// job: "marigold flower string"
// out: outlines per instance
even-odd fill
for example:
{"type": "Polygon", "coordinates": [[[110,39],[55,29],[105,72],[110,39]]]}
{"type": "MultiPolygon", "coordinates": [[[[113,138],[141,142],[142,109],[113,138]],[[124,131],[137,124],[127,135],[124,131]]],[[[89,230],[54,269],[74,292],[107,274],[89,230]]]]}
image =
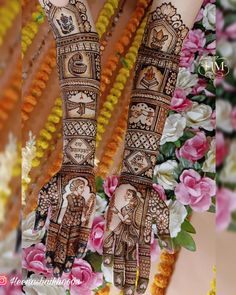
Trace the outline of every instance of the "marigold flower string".
{"type": "Polygon", "coordinates": [[[4,39],[6,36],[7,31],[11,28],[16,17],[19,14],[20,10],[20,4],[18,0],[8,0],[7,2],[6,0],[3,6],[0,6],[0,18],[1,22],[0,27],[0,46],[4,43],[4,39]]]}
{"type": "MultiPolygon", "coordinates": [[[[111,83],[111,79],[114,75],[114,73],[118,67],[120,60],[120,58],[124,53],[126,49],[130,44],[133,38],[133,35],[136,31],[140,24],[151,1],[149,0],[141,0],[137,2],[137,5],[120,39],[115,43],[114,48],[115,53],[111,55],[102,70],[101,79],[101,84],[100,88],[101,90],[101,94],[100,103],[102,103],[104,99],[102,95],[110,84],[111,83]]],[[[135,52],[137,47],[138,48],[140,44],[134,43],[133,51],[135,52]]]]}
{"type": "Polygon", "coordinates": [[[163,251],[160,256],[160,261],[158,265],[158,273],[154,276],[154,281],[151,287],[151,294],[154,295],[164,295],[165,293],[166,288],[167,288],[174,269],[174,266],[176,262],[177,258],[177,254],[171,254],[165,251],[163,251]]]}
{"type": "Polygon", "coordinates": [[[112,111],[113,112],[114,108],[121,96],[128,79],[133,68],[137,57],[138,49],[141,43],[143,36],[147,18],[145,18],[137,32],[131,47],[129,49],[127,54],[125,55],[123,67],[120,69],[118,74],[108,96],[107,97],[105,102],[102,107],[98,117],[97,138],[97,147],[102,139],[103,132],[105,132],[105,128],[109,123],[111,116],[112,111]]]}
{"type": "Polygon", "coordinates": [[[14,107],[19,100],[21,95],[21,63],[19,60],[14,71],[10,81],[7,88],[4,90],[2,96],[0,100],[0,131],[4,126],[4,122],[9,118],[9,114],[14,108],[14,107]]]}
{"type": "Polygon", "coordinates": [[[24,56],[27,50],[32,43],[35,37],[39,30],[39,26],[45,21],[45,16],[42,9],[41,5],[37,5],[37,6],[36,10],[32,13],[31,18],[31,19],[22,29],[21,48],[22,46],[22,56],[24,56]]]}

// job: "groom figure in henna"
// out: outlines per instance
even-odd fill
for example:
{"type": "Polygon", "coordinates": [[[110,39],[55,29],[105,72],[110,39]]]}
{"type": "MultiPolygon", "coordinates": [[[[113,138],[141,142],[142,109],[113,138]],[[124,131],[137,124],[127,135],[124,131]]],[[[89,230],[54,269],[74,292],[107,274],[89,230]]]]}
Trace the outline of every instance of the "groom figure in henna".
{"type": "Polygon", "coordinates": [[[47,234],[46,249],[46,258],[47,266],[53,269],[54,277],[60,277],[63,272],[70,272],[75,258],[85,256],[87,243],[94,216],[96,196],[95,191],[95,181],[94,164],[96,140],[97,116],[97,108],[100,91],[100,49],[99,38],[90,14],[88,5],[86,0],[64,0],[64,6],[55,6],[56,0],[39,0],[46,14],[56,42],[58,72],[63,102],[63,162],[60,171],[42,189],[39,195],[38,207],[36,213],[35,230],[39,230],[44,226],[49,208],[51,208],[51,216],[47,234]],[[84,98],[90,104],[81,109],[84,98]]]}

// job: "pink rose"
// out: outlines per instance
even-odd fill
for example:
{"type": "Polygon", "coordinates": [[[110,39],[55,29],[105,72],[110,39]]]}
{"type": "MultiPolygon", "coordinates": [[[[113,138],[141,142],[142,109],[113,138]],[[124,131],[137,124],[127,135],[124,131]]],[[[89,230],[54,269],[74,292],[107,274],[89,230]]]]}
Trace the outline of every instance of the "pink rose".
{"type": "Polygon", "coordinates": [[[166,197],[165,191],[163,187],[164,186],[162,186],[158,184],[153,184],[153,187],[155,191],[159,194],[160,199],[164,200],[163,201],[167,200],[167,195],[166,197]]]}
{"type": "Polygon", "coordinates": [[[236,129],[236,107],[234,107],[231,114],[232,124],[232,125],[235,131],[236,129]]]}
{"type": "Polygon", "coordinates": [[[216,189],[215,185],[215,181],[207,177],[201,177],[195,170],[191,169],[190,170],[186,170],[181,174],[180,179],[181,183],[176,186],[175,192],[177,200],[184,205],[189,205],[194,211],[198,212],[202,212],[207,211],[210,207],[212,202],[211,198],[215,195],[216,189]]]}
{"type": "Polygon", "coordinates": [[[192,67],[194,63],[195,58],[194,53],[193,53],[190,51],[186,49],[183,49],[181,53],[180,62],[180,67],[184,67],[189,69],[192,68],[192,67]]]}
{"type": "Polygon", "coordinates": [[[52,271],[47,268],[46,265],[45,254],[46,248],[44,244],[40,243],[33,246],[23,249],[22,266],[24,268],[35,273],[36,274],[42,274],[46,276],[47,277],[51,275],[52,271]]]}
{"type": "Polygon", "coordinates": [[[192,106],[192,102],[188,99],[187,99],[185,91],[179,88],[177,88],[174,93],[171,103],[171,109],[177,112],[181,112],[184,111],[192,106]]]}
{"type": "Polygon", "coordinates": [[[222,164],[224,160],[228,153],[228,148],[226,144],[224,139],[224,135],[220,132],[217,132],[216,137],[216,165],[219,166],[222,164]]]}
{"type": "Polygon", "coordinates": [[[113,176],[111,177],[106,177],[108,178],[104,181],[103,186],[104,190],[106,195],[111,198],[118,184],[118,178],[117,176],[113,176]]]}
{"type": "Polygon", "coordinates": [[[71,272],[71,273],[67,274],[63,273],[62,278],[62,279],[69,280],[72,282],[70,286],[64,286],[70,288],[70,294],[73,295],[83,294],[84,295],[91,295],[94,293],[91,291],[99,287],[103,284],[103,274],[101,273],[97,273],[93,272],[91,265],[86,261],[82,259],[75,259],[71,272]]]}
{"type": "Polygon", "coordinates": [[[194,162],[204,157],[207,152],[209,149],[209,144],[206,137],[205,133],[201,132],[197,132],[197,134],[192,138],[187,140],[182,147],[178,150],[177,151],[177,157],[180,158],[184,158],[192,162],[194,162]]]}
{"type": "Polygon", "coordinates": [[[221,188],[217,190],[216,207],[217,208],[216,213],[216,226],[219,231],[227,229],[231,221],[231,215],[234,210],[236,210],[236,192],[231,191],[225,188],[221,188]]]}
{"type": "Polygon", "coordinates": [[[205,45],[206,41],[205,35],[203,31],[199,29],[195,29],[197,30],[190,30],[190,31],[186,40],[184,43],[183,50],[188,50],[192,52],[192,53],[201,52],[202,52],[205,45]]]}
{"type": "Polygon", "coordinates": [[[213,55],[217,54],[216,53],[216,40],[214,40],[214,41],[207,45],[206,49],[208,53],[209,53],[213,55]]]}
{"type": "Polygon", "coordinates": [[[92,227],[88,244],[88,249],[89,249],[94,252],[98,252],[101,256],[102,255],[102,251],[104,235],[105,227],[105,221],[103,217],[99,216],[100,217],[95,217],[92,227]]]}
{"type": "Polygon", "coordinates": [[[195,95],[201,94],[204,90],[205,92],[206,86],[207,88],[207,83],[205,79],[200,78],[198,81],[197,85],[192,88],[192,94],[195,95]]]}

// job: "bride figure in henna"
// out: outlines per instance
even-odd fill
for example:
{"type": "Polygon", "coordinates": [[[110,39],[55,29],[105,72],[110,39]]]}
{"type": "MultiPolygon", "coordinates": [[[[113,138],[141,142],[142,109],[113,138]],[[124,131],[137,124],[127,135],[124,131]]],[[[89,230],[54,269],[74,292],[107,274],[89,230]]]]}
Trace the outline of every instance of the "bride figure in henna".
{"type": "Polygon", "coordinates": [[[46,244],[46,258],[47,266],[53,269],[54,277],[60,277],[63,271],[70,272],[75,258],[85,255],[89,233],[92,225],[96,199],[95,190],[94,160],[95,150],[97,106],[99,94],[100,78],[100,53],[99,38],[89,12],[89,7],[85,0],[63,0],[56,6],[57,0],[39,0],[45,11],[56,41],[58,72],[63,101],[63,161],[61,169],[41,190],[39,194],[38,207],[36,211],[35,230],[39,230],[45,225],[49,208],[51,212],[46,244]]]}
{"type": "Polygon", "coordinates": [[[169,210],[166,204],[159,197],[152,187],[152,179],[160,142],[171,101],[176,85],[181,48],[188,31],[176,9],[171,3],[164,3],[154,0],[148,19],[143,40],[138,54],[130,106],[128,128],[126,134],[125,146],[120,181],[109,205],[106,217],[107,221],[103,252],[104,264],[110,266],[113,261],[114,271],[114,284],[119,288],[124,290],[124,294],[133,295],[135,291],[137,268],[139,266],[139,274],[137,288],[139,294],[145,293],[149,280],[151,261],[150,246],[151,242],[152,224],[156,224],[159,241],[164,248],[172,249],[169,228],[169,210]]]}

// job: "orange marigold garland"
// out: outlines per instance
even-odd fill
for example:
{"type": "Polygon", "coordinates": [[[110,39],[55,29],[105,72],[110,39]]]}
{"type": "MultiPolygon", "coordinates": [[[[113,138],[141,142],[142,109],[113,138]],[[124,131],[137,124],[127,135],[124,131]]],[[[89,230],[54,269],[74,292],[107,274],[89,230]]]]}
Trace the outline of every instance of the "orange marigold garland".
{"type": "Polygon", "coordinates": [[[0,130],[4,127],[4,122],[8,119],[9,115],[9,114],[13,109],[16,104],[19,100],[21,95],[21,61],[18,61],[15,72],[13,74],[10,82],[8,87],[3,91],[3,93],[2,97],[0,101],[0,130]]]}
{"type": "Polygon", "coordinates": [[[155,275],[153,285],[152,283],[151,289],[152,295],[164,295],[168,286],[171,277],[173,272],[177,257],[177,254],[171,254],[165,251],[163,251],[160,256],[160,261],[158,265],[158,273],[155,275]]]}
{"type": "MultiPolygon", "coordinates": [[[[124,53],[126,49],[129,45],[132,40],[132,36],[136,31],[140,24],[145,14],[146,10],[149,5],[151,1],[149,0],[138,0],[136,8],[131,17],[121,37],[118,42],[117,41],[114,47],[114,49],[115,53],[110,56],[105,66],[103,67],[101,75],[101,94],[103,94],[106,90],[108,86],[111,82],[111,78],[113,77],[114,73],[118,67],[120,60],[120,56],[124,53]]],[[[139,48],[139,44],[133,43],[133,50],[135,53],[137,45],[136,47],[137,44],[139,48]]],[[[103,102],[103,98],[102,95],[100,101],[103,102]]]]}
{"type": "Polygon", "coordinates": [[[38,99],[41,97],[43,91],[46,87],[46,82],[47,82],[52,71],[56,64],[56,58],[55,45],[53,44],[46,55],[46,56],[40,66],[38,72],[37,72],[30,88],[27,95],[23,98],[22,109],[22,120],[23,122],[29,119],[29,115],[34,109],[37,104],[38,99]]]}

